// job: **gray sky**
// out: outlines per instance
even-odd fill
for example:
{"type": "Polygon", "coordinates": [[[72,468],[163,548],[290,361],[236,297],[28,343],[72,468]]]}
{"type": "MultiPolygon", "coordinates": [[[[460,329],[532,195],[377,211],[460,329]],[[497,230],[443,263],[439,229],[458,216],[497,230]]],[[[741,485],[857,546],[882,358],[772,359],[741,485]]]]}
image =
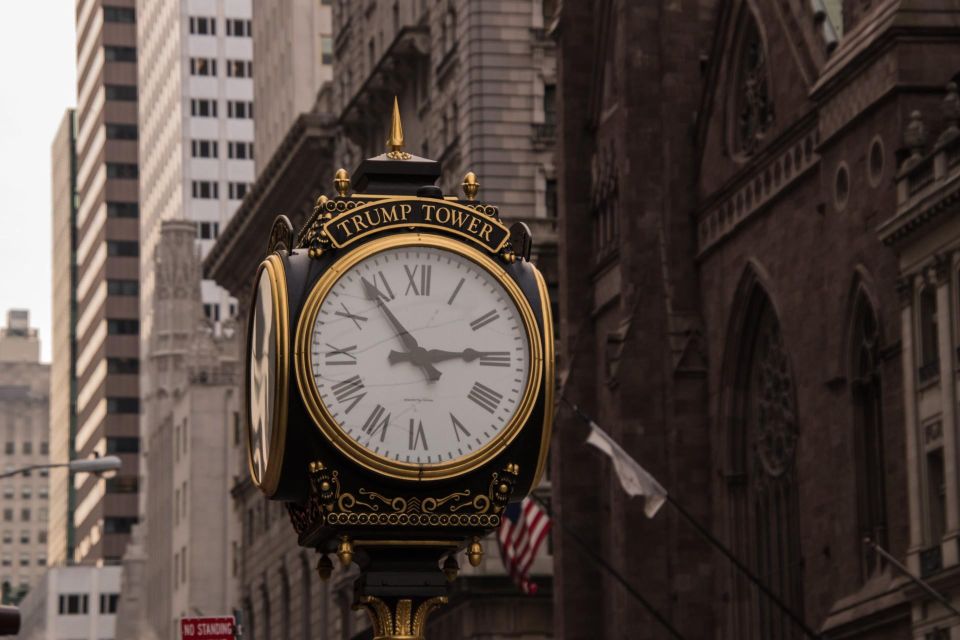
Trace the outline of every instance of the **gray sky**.
{"type": "Polygon", "coordinates": [[[0,1],[0,324],[5,325],[7,309],[28,308],[31,313],[31,324],[39,328],[44,361],[50,360],[51,268],[51,219],[50,146],[64,110],[76,104],[74,0],[32,0],[23,2],[0,1]]]}

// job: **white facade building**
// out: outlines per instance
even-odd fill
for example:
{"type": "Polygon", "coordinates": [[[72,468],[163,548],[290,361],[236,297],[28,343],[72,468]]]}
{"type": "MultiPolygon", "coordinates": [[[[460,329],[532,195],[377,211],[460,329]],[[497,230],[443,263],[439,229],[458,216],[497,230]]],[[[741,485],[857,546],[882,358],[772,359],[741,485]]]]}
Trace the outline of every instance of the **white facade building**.
{"type": "Polygon", "coordinates": [[[49,569],[20,605],[21,617],[21,630],[17,637],[23,640],[112,640],[115,636],[115,613],[119,596],[121,567],[117,566],[65,566],[49,569]]]}

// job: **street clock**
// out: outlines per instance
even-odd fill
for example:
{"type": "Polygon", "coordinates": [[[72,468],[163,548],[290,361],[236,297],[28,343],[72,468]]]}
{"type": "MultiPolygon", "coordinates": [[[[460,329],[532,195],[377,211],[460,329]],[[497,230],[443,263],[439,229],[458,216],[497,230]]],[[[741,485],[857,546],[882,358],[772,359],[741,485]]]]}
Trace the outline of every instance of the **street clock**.
{"type": "Polygon", "coordinates": [[[439,163],[404,153],[399,114],[395,103],[389,153],[363,161],[355,175],[356,193],[350,194],[350,177],[342,168],[335,176],[336,197],[320,197],[312,215],[297,234],[283,215],[273,224],[268,253],[257,272],[248,321],[246,396],[250,480],[269,498],[285,501],[301,545],[319,550],[321,573],[330,569],[329,553],[362,564],[362,598],[382,598],[398,589],[376,591],[382,576],[414,575],[422,606],[443,590],[434,580],[442,557],[449,575],[455,573],[454,553],[466,547],[471,562],[478,563],[483,551],[478,538],[497,527],[508,502],[521,500],[536,486],[544,469],[553,416],[554,354],[550,304],[543,276],[529,260],[531,239],[526,225],[505,226],[496,207],[476,200],[479,184],[471,172],[463,180],[464,199],[443,194],[434,184],[440,174],[439,163]],[[397,548],[403,548],[403,571],[397,570],[397,548]]]}

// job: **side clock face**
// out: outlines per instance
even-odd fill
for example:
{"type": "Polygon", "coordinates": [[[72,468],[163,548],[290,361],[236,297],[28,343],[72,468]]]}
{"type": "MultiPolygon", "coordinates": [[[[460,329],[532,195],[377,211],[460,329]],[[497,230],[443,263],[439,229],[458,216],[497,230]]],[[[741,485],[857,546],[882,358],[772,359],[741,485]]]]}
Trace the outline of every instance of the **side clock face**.
{"type": "Polygon", "coordinates": [[[510,441],[530,413],[540,378],[542,358],[535,320],[518,287],[495,262],[472,249],[440,238],[414,236],[415,240],[384,239],[367,245],[359,256],[347,256],[318,283],[301,324],[303,356],[320,423],[338,446],[354,459],[388,475],[419,478],[448,477],[482,464],[510,441]]]}
{"type": "Polygon", "coordinates": [[[271,496],[275,491],[280,468],[285,437],[287,373],[288,360],[287,353],[287,306],[282,261],[275,255],[270,257],[260,266],[248,330],[248,376],[246,389],[248,410],[248,444],[250,472],[253,482],[271,496]]]}

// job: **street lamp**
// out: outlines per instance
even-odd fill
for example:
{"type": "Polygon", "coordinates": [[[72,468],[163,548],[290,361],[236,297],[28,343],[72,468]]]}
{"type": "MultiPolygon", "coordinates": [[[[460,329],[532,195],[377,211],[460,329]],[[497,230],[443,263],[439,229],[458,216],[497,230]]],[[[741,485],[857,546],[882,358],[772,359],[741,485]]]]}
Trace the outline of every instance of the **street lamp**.
{"type": "Polygon", "coordinates": [[[65,463],[59,463],[32,465],[27,466],[0,474],[0,479],[30,472],[35,470],[67,467],[70,473],[89,473],[102,474],[108,472],[115,471],[121,468],[121,460],[116,456],[107,456],[84,459],[78,459],[65,463]]]}

